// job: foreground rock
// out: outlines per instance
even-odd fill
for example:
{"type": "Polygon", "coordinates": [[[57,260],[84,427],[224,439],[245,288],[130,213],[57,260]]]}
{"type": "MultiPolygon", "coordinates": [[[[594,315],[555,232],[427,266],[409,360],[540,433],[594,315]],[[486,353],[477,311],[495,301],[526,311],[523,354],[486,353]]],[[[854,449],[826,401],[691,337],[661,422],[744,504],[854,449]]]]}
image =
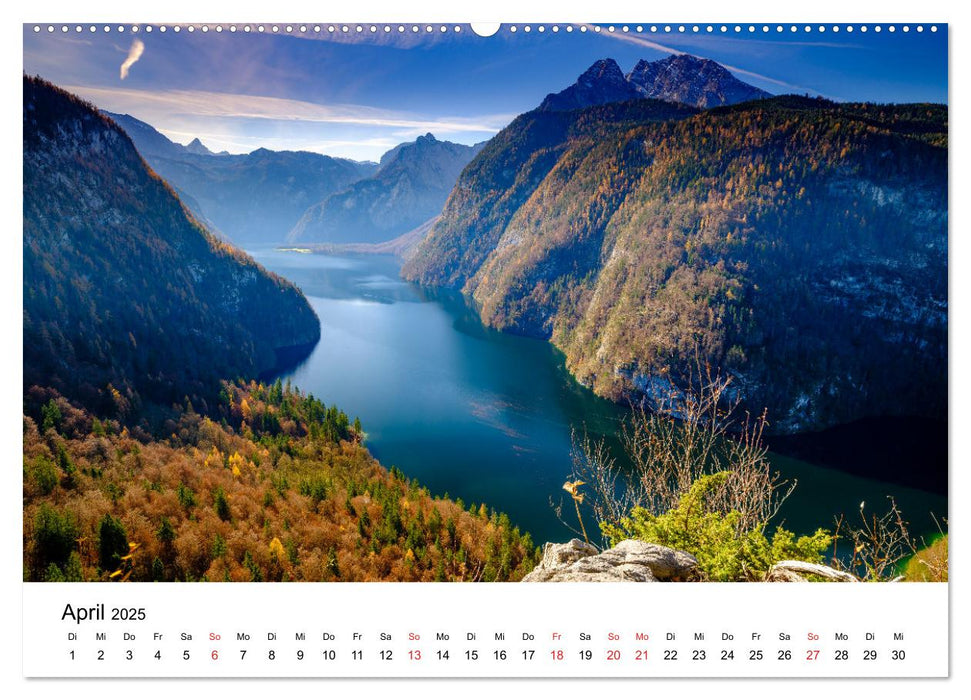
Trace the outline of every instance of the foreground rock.
{"type": "Polygon", "coordinates": [[[574,539],[564,544],[548,543],[544,546],[542,562],[523,578],[523,582],[610,582],[625,581],[632,582],[685,581],[697,578],[697,560],[689,553],[637,540],[624,540],[614,547],[599,553],[595,547],[578,539],[574,539]]]}
{"type": "Polygon", "coordinates": [[[774,564],[770,569],[765,578],[766,582],[804,582],[809,580],[808,576],[818,577],[828,581],[845,582],[858,582],[857,578],[849,573],[823,565],[800,561],[786,560],[774,564]]]}

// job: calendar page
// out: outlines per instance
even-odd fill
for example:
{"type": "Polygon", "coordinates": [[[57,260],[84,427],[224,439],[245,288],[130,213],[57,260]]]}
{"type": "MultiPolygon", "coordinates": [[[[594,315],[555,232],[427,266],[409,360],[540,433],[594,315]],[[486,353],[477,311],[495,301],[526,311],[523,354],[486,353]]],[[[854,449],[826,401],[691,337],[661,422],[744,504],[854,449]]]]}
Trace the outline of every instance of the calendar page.
{"type": "MultiPolygon", "coordinates": [[[[616,22],[401,22],[230,22],[210,23],[83,21],[83,7],[56,21],[23,23],[22,673],[26,678],[940,678],[949,676],[948,23],[930,21],[797,22],[657,21],[647,5],[616,22]]],[[[323,6],[302,17],[326,20],[323,6]]]]}

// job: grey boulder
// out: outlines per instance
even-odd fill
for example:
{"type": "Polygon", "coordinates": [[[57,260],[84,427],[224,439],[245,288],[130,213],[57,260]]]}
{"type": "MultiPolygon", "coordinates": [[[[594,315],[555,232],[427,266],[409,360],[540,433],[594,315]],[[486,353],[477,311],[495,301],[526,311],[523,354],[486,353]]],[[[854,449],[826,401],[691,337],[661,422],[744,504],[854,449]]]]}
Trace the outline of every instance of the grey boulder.
{"type": "Polygon", "coordinates": [[[544,547],[542,562],[523,578],[523,582],[560,582],[564,581],[585,582],[643,582],[692,580],[697,574],[697,561],[693,556],[685,552],[651,543],[635,540],[624,540],[614,547],[599,553],[595,547],[578,539],[574,539],[565,544],[547,543],[544,547]]]}

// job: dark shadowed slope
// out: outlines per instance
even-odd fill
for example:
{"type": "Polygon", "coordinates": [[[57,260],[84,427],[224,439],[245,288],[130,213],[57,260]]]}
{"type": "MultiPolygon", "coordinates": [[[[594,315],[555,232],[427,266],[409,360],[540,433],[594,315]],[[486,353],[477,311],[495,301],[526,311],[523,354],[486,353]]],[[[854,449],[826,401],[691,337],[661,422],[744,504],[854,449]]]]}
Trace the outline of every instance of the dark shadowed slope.
{"type": "Polygon", "coordinates": [[[266,271],[246,255],[214,238],[187,212],[169,186],[148,168],[126,134],[111,120],[77,98],[40,79],[25,77],[23,114],[24,182],[24,386],[48,385],[96,410],[141,399],[166,402],[218,390],[218,378],[256,375],[277,366],[282,357],[308,350],[320,337],[319,321],[300,291],[290,283],[266,271]]]}

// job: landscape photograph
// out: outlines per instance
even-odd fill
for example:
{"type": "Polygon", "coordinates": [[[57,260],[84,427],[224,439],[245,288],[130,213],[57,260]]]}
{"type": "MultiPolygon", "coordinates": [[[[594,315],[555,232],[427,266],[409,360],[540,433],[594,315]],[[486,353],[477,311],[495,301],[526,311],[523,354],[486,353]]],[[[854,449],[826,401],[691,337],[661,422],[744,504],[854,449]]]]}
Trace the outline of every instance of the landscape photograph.
{"type": "Polygon", "coordinates": [[[503,25],[478,34],[471,25],[34,25],[23,25],[23,580],[149,582],[942,582],[948,580],[948,27],[721,25],[503,25]]]}

